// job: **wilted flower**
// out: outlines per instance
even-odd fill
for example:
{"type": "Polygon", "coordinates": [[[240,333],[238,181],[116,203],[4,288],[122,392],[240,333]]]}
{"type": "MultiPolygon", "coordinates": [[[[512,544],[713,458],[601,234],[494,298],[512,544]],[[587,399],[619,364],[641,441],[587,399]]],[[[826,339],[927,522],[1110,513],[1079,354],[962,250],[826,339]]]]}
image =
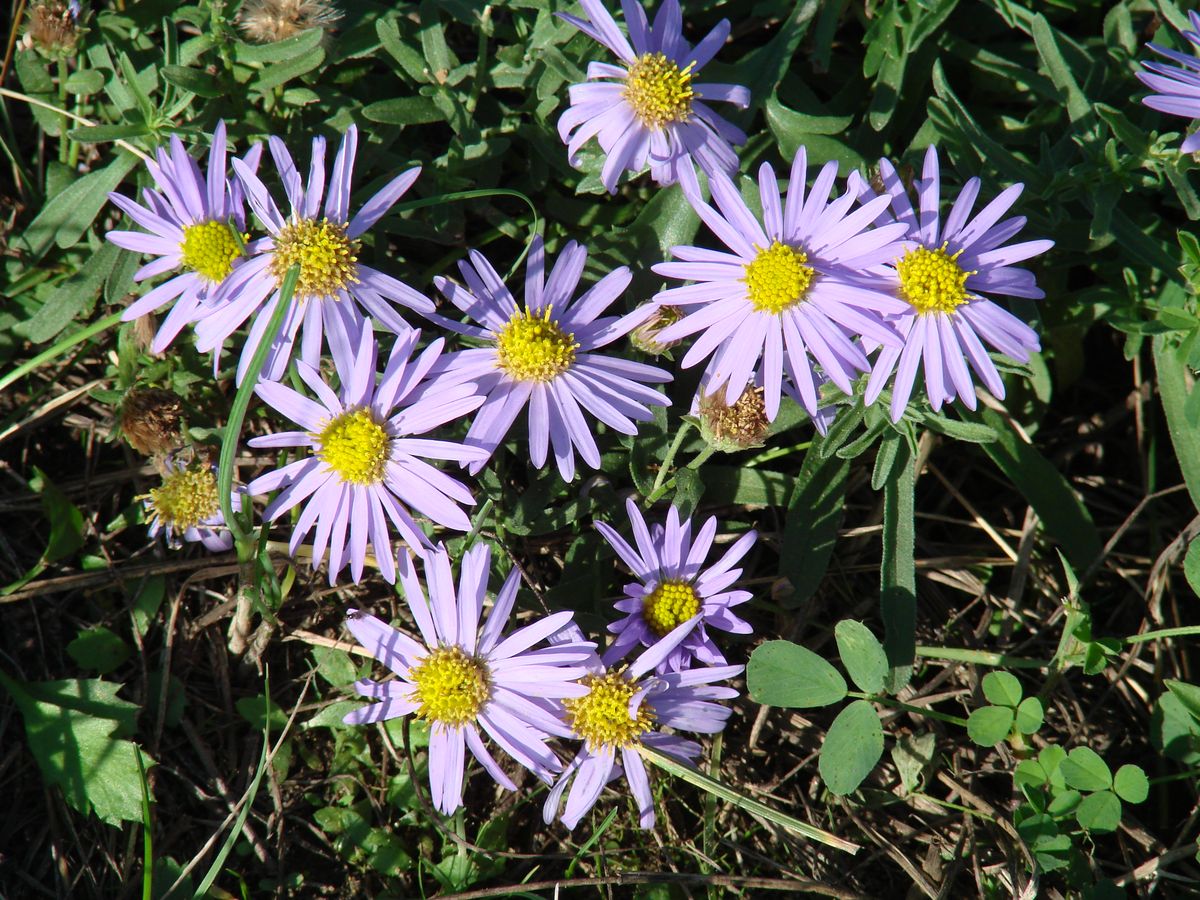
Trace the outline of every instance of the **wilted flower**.
{"type": "Polygon", "coordinates": [[[447,815],[461,807],[465,754],[468,749],[497,783],[509,790],[517,789],[482,742],[481,730],[510,756],[548,784],[563,765],[545,743],[551,735],[568,736],[569,730],[555,713],[550,701],[582,696],[588,690],[576,681],[587,672],[584,664],[593,657],[594,644],[571,638],[572,612],[557,612],[503,636],[511,614],[520,578],[515,567],[500,590],[485,624],[479,629],[490,568],[490,550],[478,543],[464,555],[456,592],[448,554],[442,546],[424,556],[428,601],[406,550],[399,559],[399,575],[405,598],[423,639],[419,642],[375,617],[349,609],[346,624],[357,640],[399,677],[383,684],[367,678],[354,683],[359,695],[379,700],[345,715],[346,724],[360,725],[413,714],[430,723],[429,780],[435,807],[447,815]],[[534,644],[553,637],[560,638],[551,646],[534,650],[534,644]]]}
{"type": "Polygon", "coordinates": [[[140,454],[151,456],[165,454],[177,446],[181,438],[180,432],[182,412],[182,404],[179,398],[173,391],[151,388],[129,390],[122,401],[120,420],[120,429],[130,447],[140,454]]]}
{"type": "Polygon", "coordinates": [[[257,43],[271,43],[280,41],[312,28],[332,29],[344,14],[335,5],[327,0],[247,0],[238,17],[239,26],[248,39],[257,43]]]}
{"type": "MultiPolygon", "coordinates": [[[[202,542],[209,551],[218,552],[230,549],[233,545],[233,538],[226,526],[220,503],[216,467],[197,459],[182,461],[169,458],[164,461],[162,483],[141,498],[150,521],[148,536],[153,539],[161,530],[168,545],[174,548],[181,546],[183,541],[202,542]]],[[[233,509],[240,510],[244,490],[235,490],[231,496],[233,509]]]]}
{"type": "Polygon", "coordinates": [[[480,323],[482,327],[445,321],[445,326],[487,342],[488,346],[451,354],[437,367],[447,381],[474,380],[487,398],[474,420],[464,442],[487,453],[469,469],[477,473],[508,432],[521,410],[529,406],[530,461],[539,469],[545,464],[550,444],[563,479],[570,482],[575,472],[575,451],[592,468],[600,468],[600,453],[583,415],[584,410],[620,434],[637,434],[635,422],[651,420],[650,405],[668,406],[668,398],[645,384],[671,381],[670,374],[658,368],[595,351],[626,334],[651,312],[648,306],[622,317],[598,317],[620,296],[632,278],[625,266],[611,272],[576,299],[574,294],[586,261],[587,249],[572,241],[567,243],[546,280],[543,242],[535,237],[526,265],[525,308],[520,308],[487,258],[473,249],[460,264],[465,288],[439,276],[433,282],[454,305],[480,323]]]}
{"type": "Polygon", "coordinates": [[[751,632],[750,626],[730,609],[751,599],[749,591],[729,589],[743,572],[734,565],[751,549],[758,535],[753,530],[742,535],[713,566],[704,567],[717,531],[717,517],[709,517],[693,540],[691,518],[681,521],[677,507],[669,506],[665,527],[657,523],[649,530],[637,504],[630,498],[625,505],[636,544],[636,550],[606,523],[596,522],[596,527],[639,581],[625,586],[626,599],[616,602],[616,609],[629,615],[607,627],[617,636],[602,658],[606,665],[619,660],[637,643],[652,647],[685,622],[694,623],[658,665],[660,671],[677,671],[689,666],[693,658],[707,664],[724,664],[727,660],[710,638],[708,628],[743,634],[751,632]]]}
{"type": "Polygon", "coordinates": [[[289,545],[292,555],[315,525],[311,565],[318,566],[328,549],[330,584],[348,561],[354,582],[360,581],[369,543],[383,577],[391,583],[395,576],[389,521],[409,544],[418,548],[430,543],[412,516],[411,509],[450,529],[467,532],[472,524],[459,504],[473,505],[475,501],[466,486],[429,464],[425,458],[468,462],[485,458],[485,452],[454,442],[418,437],[477,408],[483,400],[470,382],[430,390],[425,378],[441,352],[442,340],[435,341],[413,360],[412,356],[421,332],[412,330],[397,338],[381,378],[376,382],[377,346],[369,326],[357,334],[354,351],[335,342],[333,358],[341,388],[336,394],[307,363],[297,362],[297,374],[318,398],[317,402],[280,383],[260,381],[255,391],[268,404],[304,429],[250,439],[252,448],[308,447],[312,452],[251,481],[247,490],[256,496],[282,488],[263,514],[271,522],[303,502],[289,545]]]}
{"type": "Polygon", "coordinates": [[[639,2],[622,1],[629,37],[628,41],[601,0],[580,0],[589,20],[562,13],[557,14],[619,56],[622,66],[591,62],[587,71],[589,83],[571,86],[569,93],[571,106],[559,119],[558,132],[568,147],[568,161],[577,166],[578,151],[595,136],[607,156],[600,177],[606,189],[614,193],[622,171],[639,172],[648,162],[653,180],[664,185],[677,181],[683,168],[691,169],[694,159],[705,172],[736,172],[739,162],[731,146],[746,142],[746,134],[716,114],[704,101],[723,101],[745,109],[750,104],[750,90],[741,86],[697,82],[699,71],[712,59],[729,34],[731,24],[724,19],[692,49],[682,36],[682,18],[678,0],[664,0],[651,27],[639,2]]]}
{"type": "Polygon", "coordinates": [[[825,165],[806,195],[806,150],[801,146],[795,157],[784,202],[773,169],[767,162],[760,167],[758,183],[763,221],[753,215],[732,181],[718,173],[708,179],[719,211],[702,201],[695,178],[683,178],[684,193],[710,230],[734,252],[730,253],[695,247],[672,247],[676,261],[654,265],[653,272],[696,283],[659,292],[655,302],[691,309],[686,318],[660,332],[664,341],[700,334],[681,362],[686,368],[712,355],[704,376],[709,392],[724,388],[727,404],[735,404],[748,384],[762,384],[767,419],[776,418],[783,390],[794,397],[812,417],[818,415],[819,387],[825,377],[847,394],[853,394],[852,378],[870,366],[857,337],[863,336],[886,345],[899,345],[899,338],[882,320],[883,314],[903,312],[905,304],[866,280],[864,270],[896,257],[905,228],[897,224],[871,228],[871,221],[888,206],[884,197],[851,212],[855,197],[850,191],[830,201],[838,166],[835,160],[825,165]],[[813,368],[814,359],[823,368],[823,375],[813,368]]]}
{"type": "MultiPolygon", "coordinates": [[[[864,400],[872,404],[896,371],[889,414],[897,422],[907,407],[918,368],[923,368],[927,396],[934,410],[957,397],[970,409],[976,409],[975,389],[967,364],[994,396],[1004,398],[1004,385],[980,339],[1014,360],[1025,363],[1040,346],[1038,336],[1028,325],[985,297],[986,293],[1037,299],[1044,297],[1032,273],[1014,266],[1052,248],[1054,241],[1036,240],[1002,246],[1019,232],[1027,221],[1023,215],[1001,220],[1020,195],[1024,185],[1011,185],[971,218],[982,182],[972,177],[963,187],[944,221],[940,215],[940,173],[936,148],[931,145],[925,156],[922,177],[913,184],[919,207],[915,210],[902,182],[888,160],[879,163],[892,214],[907,230],[905,246],[892,266],[881,269],[904,308],[888,320],[904,337],[903,347],[883,346],[874,364],[864,400]]],[[[859,181],[859,188],[872,205],[879,200],[859,181]]]]}
{"type": "MultiPolygon", "coordinates": [[[[1143,67],[1149,71],[1136,73],[1137,77],[1154,92],[1141,100],[1144,104],[1156,110],[1172,115],[1195,119],[1200,118],[1200,59],[1195,55],[1200,45],[1200,13],[1189,9],[1188,14],[1193,29],[1181,32],[1183,36],[1193,47],[1193,55],[1183,54],[1153,43],[1146,45],[1156,53],[1181,65],[1177,67],[1156,62],[1142,62],[1143,67]]],[[[1181,150],[1186,153],[1193,153],[1200,150],[1200,129],[1187,137],[1181,145],[1181,150]]]]}
{"type": "Polygon", "coordinates": [[[585,744],[562,774],[544,803],[543,814],[546,823],[558,816],[564,792],[571,785],[560,819],[571,830],[594,805],[608,782],[624,773],[638,807],[641,828],[652,828],[656,820],[649,778],[638,749],[644,745],[688,764],[702,752],[699,743],[656,730],[664,725],[677,731],[711,734],[723,731],[731,710],[711,701],[737,697],[735,688],[714,685],[742,673],[743,666],[703,667],[656,676],[647,674],[661,665],[691,631],[696,621],[690,620],[677,627],[624,670],[598,670],[581,680],[588,693],[581,697],[568,699],[562,704],[573,735],[585,744]]]}
{"type": "Polygon", "coordinates": [[[30,6],[21,45],[24,50],[34,49],[49,60],[65,59],[76,55],[80,38],[89,30],[81,26],[82,10],[79,0],[64,2],[60,0],[36,0],[30,6]]]}
{"type": "Polygon", "coordinates": [[[770,423],[766,416],[762,387],[748,385],[735,403],[731,405],[726,402],[724,390],[709,393],[702,387],[698,400],[699,428],[704,441],[718,451],[730,453],[763,446],[769,431],[770,423]]]}

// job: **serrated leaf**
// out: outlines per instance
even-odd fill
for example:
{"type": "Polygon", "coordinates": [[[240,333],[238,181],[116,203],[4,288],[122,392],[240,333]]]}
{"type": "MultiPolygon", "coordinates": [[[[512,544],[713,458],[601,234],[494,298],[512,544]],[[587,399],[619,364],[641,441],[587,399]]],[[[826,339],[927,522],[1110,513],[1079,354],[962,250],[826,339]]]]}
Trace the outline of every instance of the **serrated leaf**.
{"type": "MultiPolygon", "coordinates": [[[[142,777],[136,754],[140,752],[138,746],[122,737],[133,733],[138,706],[115,697],[121,685],[97,680],[76,680],[52,682],[18,682],[0,673],[0,684],[6,688],[22,712],[30,749],[47,783],[59,787],[72,807],[85,814],[93,810],[101,820],[115,825],[122,821],[141,821],[142,777]]],[[[142,753],[142,766],[148,768],[154,761],[142,753]]]]}
{"type": "Polygon", "coordinates": [[[1081,827],[1088,831],[1101,832],[1109,832],[1116,831],[1120,824],[1121,816],[1121,802],[1115,794],[1107,790],[1103,790],[1085,797],[1075,811],[1075,817],[1081,827]]]}
{"type": "Polygon", "coordinates": [[[888,662],[883,646],[869,629],[863,624],[854,620],[841,620],[835,627],[835,636],[842,662],[856,686],[865,693],[877,694],[883,691],[888,668],[888,662]]]}
{"type": "Polygon", "coordinates": [[[1149,790],[1149,782],[1145,773],[1139,766],[1131,764],[1125,764],[1118,769],[1113,780],[1113,790],[1119,798],[1132,804],[1139,804],[1147,799],[1149,790]]]}
{"type": "Polygon", "coordinates": [[[994,746],[1006,739],[1012,729],[1015,713],[1011,708],[1002,706],[987,706],[971,711],[967,726],[968,735],[973,742],[981,746],[988,747],[994,746]]]}
{"type": "Polygon", "coordinates": [[[1096,752],[1087,747],[1077,747],[1070,751],[1067,757],[1060,763],[1059,768],[1066,784],[1081,791],[1104,791],[1112,785],[1112,775],[1108,766],[1096,752]]]}
{"type": "Polygon", "coordinates": [[[825,706],[838,702],[846,697],[847,687],[842,675],[828,662],[814,652],[789,641],[775,640],[763,644],[752,653],[747,669],[747,690],[752,699],[765,705],[793,708],[805,708],[825,706]]]}
{"type": "Polygon", "coordinates": [[[67,653],[83,668],[103,675],[115,670],[131,656],[131,650],[126,642],[108,628],[100,626],[80,632],[66,647],[67,653]]]}
{"type": "Polygon", "coordinates": [[[1017,707],[1023,695],[1023,690],[1018,679],[1009,673],[1001,671],[995,671],[987,673],[982,680],[982,686],[983,694],[990,703],[1001,706],[1017,707]]]}
{"type": "Polygon", "coordinates": [[[838,795],[846,795],[857,789],[878,763],[884,748],[883,732],[879,717],[872,705],[864,700],[856,700],[842,710],[831,725],[822,745],[818,766],[821,777],[831,792],[838,795]]]}

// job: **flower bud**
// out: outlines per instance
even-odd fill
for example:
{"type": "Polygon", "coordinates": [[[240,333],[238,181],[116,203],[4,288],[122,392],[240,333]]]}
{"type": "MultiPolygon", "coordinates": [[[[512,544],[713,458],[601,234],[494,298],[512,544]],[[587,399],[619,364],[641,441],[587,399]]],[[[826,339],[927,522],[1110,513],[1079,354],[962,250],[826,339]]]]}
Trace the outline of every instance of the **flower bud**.
{"type": "Polygon", "coordinates": [[[644,322],[630,333],[630,339],[634,346],[643,352],[653,355],[659,355],[677,345],[679,341],[660,342],[656,338],[661,331],[683,318],[683,314],[677,307],[667,306],[661,306],[644,322]]]}

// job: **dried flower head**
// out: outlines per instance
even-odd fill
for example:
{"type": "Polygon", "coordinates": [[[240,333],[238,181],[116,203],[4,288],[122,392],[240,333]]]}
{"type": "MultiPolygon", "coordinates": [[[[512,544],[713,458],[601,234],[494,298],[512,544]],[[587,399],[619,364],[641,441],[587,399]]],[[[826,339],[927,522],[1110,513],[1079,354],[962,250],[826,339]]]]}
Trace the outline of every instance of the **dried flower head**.
{"type": "Polygon", "coordinates": [[[81,10],[78,0],[67,2],[60,0],[43,0],[31,4],[21,45],[25,49],[33,49],[49,59],[64,59],[75,55],[80,37],[88,30],[80,26],[81,10]]]}
{"type": "Polygon", "coordinates": [[[177,447],[180,441],[182,405],[179,396],[168,390],[150,388],[146,389],[132,389],[126,395],[122,404],[120,419],[120,429],[130,447],[142,455],[153,456],[165,454],[177,447]]]}
{"type": "Polygon", "coordinates": [[[649,318],[630,333],[630,339],[634,346],[643,352],[653,355],[659,355],[678,345],[681,341],[662,341],[657,337],[661,331],[683,318],[683,312],[680,308],[671,306],[660,306],[649,318]]]}
{"type": "Polygon", "coordinates": [[[271,43],[280,41],[312,28],[331,30],[344,14],[332,3],[321,0],[249,0],[243,8],[239,18],[239,25],[248,39],[257,43],[271,43]]]}
{"type": "Polygon", "coordinates": [[[724,390],[719,389],[712,393],[701,393],[699,402],[700,428],[703,438],[715,449],[724,452],[735,452],[764,445],[770,424],[766,415],[763,387],[747,386],[733,405],[727,404],[724,390]]]}

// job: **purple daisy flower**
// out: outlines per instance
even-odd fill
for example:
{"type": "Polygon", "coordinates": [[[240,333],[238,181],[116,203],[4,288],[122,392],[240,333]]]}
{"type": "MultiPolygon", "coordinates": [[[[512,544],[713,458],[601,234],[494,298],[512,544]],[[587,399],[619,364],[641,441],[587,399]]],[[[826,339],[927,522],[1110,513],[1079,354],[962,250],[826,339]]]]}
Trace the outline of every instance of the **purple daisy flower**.
{"type": "MultiPolygon", "coordinates": [[[[998,294],[1035,299],[1045,297],[1031,272],[1012,266],[1051,249],[1052,240],[1036,240],[1002,246],[1027,224],[1023,215],[1001,220],[1023,191],[1021,183],[1008,187],[972,218],[971,213],[980,192],[980,178],[971,178],[963,187],[944,221],[940,218],[940,174],[936,147],[930,146],[926,154],[921,178],[912,185],[919,204],[915,210],[901,179],[888,160],[880,160],[880,178],[893,215],[907,232],[904,248],[891,266],[880,268],[904,308],[888,320],[904,338],[903,347],[883,346],[874,364],[864,397],[866,404],[874,403],[895,370],[890,411],[893,421],[899,421],[908,404],[918,368],[923,368],[927,395],[934,410],[957,397],[970,409],[976,409],[975,388],[967,364],[993,395],[1003,400],[1004,385],[980,339],[1015,361],[1028,362],[1030,352],[1040,349],[1038,335],[1026,324],[981,294],[998,294]]],[[[879,199],[863,180],[854,179],[855,187],[875,210],[879,199]]]]}
{"type": "Polygon", "coordinates": [[[456,593],[448,554],[442,546],[425,556],[428,601],[406,550],[400,558],[400,582],[422,640],[417,641],[375,617],[352,609],[347,612],[347,626],[358,641],[399,677],[383,684],[366,678],[355,683],[356,693],[379,701],[345,715],[346,724],[361,725],[413,714],[430,723],[429,767],[430,787],[435,807],[449,815],[462,805],[465,752],[467,748],[494,780],[509,791],[517,789],[484,744],[480,729],[511,757],[549,784],[563,765],[545,743],[551,735],[568,736],[569,730],[555,712],[553,701],[583,696],[588,690],[576,681],[589,671],[585,664],[594,654],[594,644],[566,639],[540,649],[530,649],[540,641],[559,636],[573,624],[571,611],[555,613],[503,636],[519,585],[519,571],[514,567],[500,590],[485,624],[479,629],[490,566],[490,550],[480,543],[464,554],[456,593]]]}
{"type": "MultiPolygon", "coordinates": [[[[1183,67],[1154,62],[1142,62],[1143,67],[1149,71],[1136,73],[1138,78],[1155,93],[1143,98],[1142,102],[1153,109],[1169,114],[1193,119],[1200,118],[1200,59],[1195,55],[1196,49],[1191,56],[1149,42],[1148,49],[1179,64],[1183,67]]],[[[1193,30],[1181,32],[1183,36],[1195,48],[1200,48],[1200,13],[1189,10],[1188,14],[1193,30]]],[[[1191,153],[1200,150],[1200,130],[1186,137],[1181,146],[1182,152],[1191,153]]]]}
{"type": "Polygon", "coordinates": [[[655,273],[695,283],[662,291],[654,297],[656,304],[690,309],[685,318],[662,330],[659,337],[664,342],[702,333],[681,361],[686,368],[712,355],[705,374],[709,392],[725,386],[727,404],[734,404],[746,386],[754,383],[760,363],[767,418],[775,420],[783,391],[794,397],[812,417],[817,415],[822,375],[812,367],[814,358],[827,378],[848,395],[854,392],[850,381],[870,365],[857,339],[859,335],[890,346],[900,339],[881,321],[884,314],[903,312],[904,304],[866,279],[864,270],[894,258],[902,246],[895,241],[906,231],[899,223],[872,228],[870,224],[887,206],[884,197],[851,212],[856,196],[848,191],[830,202],[838,166],[834,160],[825,165],[806,196],[806,151],[802,146],[795,155],[786,197],[783,201],[773,168],[765,162],[760,169],[758,184],[763,210],[762,223],[749,211],[736,186],[724,175],[711,175],[709,183],[720,212],[703,202],[695,178],[686,176],[682,183],[689,200],[708,227],[733,253],[690,247],[672,247],[672,255],[680,261],[654,265],[655,273]]]}
{"type": "Polygon", "coordinates": [[[681,642],[657,665],[660,672],[679,671],[690,666],[693,658],[708,665],[725,664],[727,660],[709,637],[706,628],[741,634],[751,633],[751,626],[732,612],[732,607],[752,599],[751,592],[729,589],[743,571],[733,566],[752,548],[758,534],[752,530],[741,536],[715,564],[705,569],[703,565],[711,550],[717,530],[716,516],[708,518],[693,541],[691,518],[681,522],[677,507],[670,505],[665,526],[656,524],[649,529],[637,504],[629,498],[626,507],[636,544],[636,550],[606,523],[596,522],[596,528],[640,581],[625,585],[626,599],[616,602],[615,608],[629,615],[607,627],[617,636],[602,658],[607,665],[621,659],[638,642],[650,648],[688,620],[696,623],[681,642]]]}
{"type": "Polygon", "coordinates": [[[300,264],[300,274],[294,297],[262,371],[269,380],[278,380],[285,373],[297,336],[301,339],[301,359],[314,369],[319,365],[323,332],[331,347],[335,340],[350,342],[365,323],[364,312],[384,327],[400,335],[410,328],[390,303],[397,303],[420,313],[432,312],[434,303],[409,286],[358,261],[362,235],[387,213],[419,176],[419,166],[396,176],[351,218],[348,212],[358,130],[351,124],[339,145],[326,196],[325,137],[314,137],[307,187],[283,141],[273,135],[268,143],[292,208],[286,219],[253,169],[235,159],[232,164],[250,205],[270,235],[251,245],[254,253],[228,280],[224,302],[196,325],[197,346],[202,352],[215,351],[251,316],[255,317],[239,362],[237,379],[240,383],[280,298],[280,285],[291,265],[300,264]]]}
{"type": "Polygon", "coordinates": [[[652,828],[656,821],[648,775],[638,750],[644,744],[689,765],[702,751],[697,742],[655,730],[662,726],[704,734],[721,732],[732,710],[711,701],[736,698],[736,689],[712,684],[741,674],[743,666],[704,667],[642,678],[660,665],[693,630],[697,620],[688,620],[647,650],[624,671],[595,671],[582,679],[587,695],[563,701],[564,713],[574,736],[585,744],[560,776],[544,804],[543,817],[548,824],[558,815],[563,795],[573,778],[561,819],[572,830],[597,801],[606,783],[625,774],[637,804],[641,828],[652,828]]]}
{"type": "Polygon", "coordinates": [[[377,346],[369,327],[361,332],[356,353],[334,341],[333,356],[340,383],[340,396],[326,385],[317,370],[302,362],[296,363],[299,376],[318,398],[317,402],[281,384],[262,381],[255,390],[264,401],[304,429],[254,438],[248,443],[255,448],[311,447],[312,453],[256,479],[247,486],[250,494],[259,495],[283,488],[263,513],[272,522],[305,500],[288,547],[292,555],[315,524],[312,566],[318,566],[328,547],[330,584],[349,560],[353,581],[360,581],[369,542],[383,577],[393,583],[395,576],[389,521],[412,547],[430,546],[409,509],[447,528],[465,532],[472,526],[460,504],[474,505],[474,498],[464,485],[423,460],[433,458],[463,463],[484,458],[484,452],[458,443],[418,437],[477,408],[483,400],[469,382],[431,390],[426,377],[442,350],[441,338],[411,360],[420,332],[413,330],[397,338],[381,378],[376,384],[377,346]]]}
{"type": "Polygon", "coordinates": [[[706,173],[738,171],[738,158],[731,146],[746,143],[746,134],[716,114],[704,101],[722,101],[745,109],[750,103],[750,91],[743,86],[694,82],[701,68],[709,62],[724,43],[731,29],[728,20],[723,20],[693,48],[682,38],[682,18],[678,0],[664,0],[651,27],[644,11],[636,0],[621,0],[629,35],[628,41],[601,0],[579,0],[590,21],[565,14],[557,14],[615,53],[624,65],[590,62],[587,74],[590,83],[575,85],[569,89],[571,105],[560,118],[557,131],[568,146],[569,161],[576,166],[579,149],[595,136],[607,156],[600,177],[606,189],[614,193],[622,171],[639,172],[649,162],[652,178],[662,186],[676,182],[684,168],[691,170],[694,159],[706,173]]]}
{"type": "MultiPolygon", "coordinates": [[[[175,302],[150,345],[153,352],[162,353],[185,326],[219,303],[227,291],[226,279],[243,261],[246,220],[241,186],[226,177],[226,127],[220,121],[212,134],[206,174],[202,172],[176,135],[170,138],[170,152],[159,147],[156,160],[145,163],[157,187],[143,190],[145,207],[118,193],[109,193],[110,201],[147,232],[112,230],[105,238],[121,248],[158,257],[138,270],[133,279],[138,282],[173,270],[179,272],[144,295],[125,310],[121,320],[130,321],[175,302]]],[[[253,147],[242,162],[251,170],[257,168],[261,147],[253,147]]]]}
{"type": "Polygon", "coordinates": [[[587,260],[587,249],[573,241],[567,243],[546,280],[543,241],[536,237],[526,263],[525,308],[521,309],[485,256],[474,250],[459,265],[466,287],[439,276],[433,283],[453,304],[483,326],[465,325],[443,319],[445,326],[486,342],[487,346],[450,354],[438,370],[448,382],[474,380],[486,398],[464,441],[487,452],[469,470],[476,474],[501,442],[524,407],[529,406],[530,458],[536,468],[544,466],[550,444],[561,476],[568,482],[574,477],[576,450],[588,466],[600,468],[600,453],[582,413],[586,411],[619,434],[637,434],[635,422],[652,420],[648,405],[668,406],[668,398],[645,384],[670,382],[672,375],[656,367],[594,352],[629,332],[654,310],[648,306],[622,317],[598,317],[617,299],[632,279],[627,267],[616,268],[576,299],[572,299],[587,260]]]}
{"type": "MultiPolygon", "coordinates": [[[[201,542],[210,552],[222,552],[233,548],[233,538],[226,526],[220,503],[216,467],[193,460],[185,462],[168,456],[163,463],[162,485],[140,498],[150,521],[148,536],[153,540],[161,531],[169,547],[178,548],[185,542],[201,542]]],[[[231,493],[232,508],[240,511],[245,488],[238,488],[231,493]]]]}

